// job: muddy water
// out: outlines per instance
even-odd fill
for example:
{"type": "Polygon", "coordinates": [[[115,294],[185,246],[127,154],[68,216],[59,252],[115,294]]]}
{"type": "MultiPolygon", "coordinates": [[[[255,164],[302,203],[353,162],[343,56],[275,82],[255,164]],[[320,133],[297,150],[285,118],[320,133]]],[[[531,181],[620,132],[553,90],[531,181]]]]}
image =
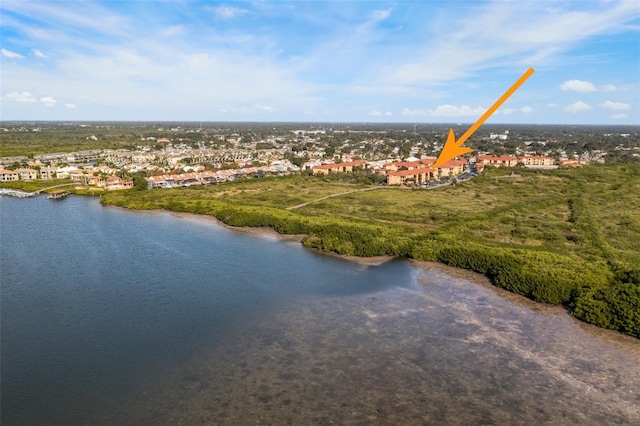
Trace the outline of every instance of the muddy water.
{"type": "Polygon", "coordinates": [[[136,390],[128,400],[135,401],[118,412],[104,413],[103,422],[125,422],[139,424],[580,424],[587,425],[640,424],[640,341],[580,323],[570,318],[562,308],[540,305],[492,287],[485,279],[474,274],[432,264],[422,264],[414,285],[361,295],[311,297],[298,300],[259,319],[240,324],[219,348],[200,354],[178,368],[136,390]]]}

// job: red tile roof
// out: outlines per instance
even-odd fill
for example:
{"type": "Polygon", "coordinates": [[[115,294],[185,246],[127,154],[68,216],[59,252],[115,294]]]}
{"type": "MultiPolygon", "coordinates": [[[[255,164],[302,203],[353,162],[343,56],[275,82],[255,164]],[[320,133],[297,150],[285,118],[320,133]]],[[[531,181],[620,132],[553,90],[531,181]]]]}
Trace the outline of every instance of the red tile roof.
{"type": "Polygon", "coordinates": [[[393,176],[407,176],[433,172],[433,169],[429,168],[422,168],[418,169],[409,170],[393,171],[389,173],[389,174],[393,176]]]}

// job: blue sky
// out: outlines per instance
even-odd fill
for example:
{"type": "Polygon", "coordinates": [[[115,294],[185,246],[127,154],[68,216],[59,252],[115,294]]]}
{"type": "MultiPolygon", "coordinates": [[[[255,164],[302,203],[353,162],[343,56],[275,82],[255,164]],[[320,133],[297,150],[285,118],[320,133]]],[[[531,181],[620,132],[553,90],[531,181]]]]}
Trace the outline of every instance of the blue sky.
{"type": "Polygon", "coordinates": [[[1,116],[3,120],[147,120],[373,122],[473,122],[531,66],[537,71],[489,120],[494,123],[586,124],[640,124],[640,3],[636,1],[338,1],[299,1],[209,2],[180,0],[154,1],[48,1],[3,0],[0,4],[1,116]]]}

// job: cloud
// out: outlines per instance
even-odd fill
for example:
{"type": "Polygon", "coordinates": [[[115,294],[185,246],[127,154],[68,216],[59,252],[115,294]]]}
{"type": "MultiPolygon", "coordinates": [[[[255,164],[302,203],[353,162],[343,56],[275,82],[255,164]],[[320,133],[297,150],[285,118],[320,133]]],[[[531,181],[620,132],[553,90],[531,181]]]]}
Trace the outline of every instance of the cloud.
{"type": "Polygon", "coordinates": [[[77,107],[75,104],[71,103],[66,103],[65,106],[66,108],[73,109],[77,107]]]}
{"type": "Polygon", "coordinates": [[[43,53],[39,50],[37,49],[33,49],[32,51],[33,55],[37,57],[37,58],[44,59],[48,58],[48,56],[43,53]]]}
{"type": "Polygon", "coordinates": [[[500,113],[505,115],[509,115],[518,112],[526,113],[530,113],[533,112],[533,108],[532,108],[528,106],[524,106],[524,107],[517,109],[519,108],[511,108],[511,107],[498,110],[496,113],[500,113]]]}
{"type": "Polygon", "coordinates": [[[246,14],[251,13],[247,10],[239,8],[227,6],[219,6],[214,8],[210,8],[218,18],[225,19],[230,19],[246,14]]]}
{"type": "MultiPolygon", "coordinates": [[[[626,24],[640,17],[640,10],[634,2],[617,2],[612,5],[590,2],[577,10],[570,4],[559,4],[551,10],[546,2],[516,2],[491,1],[487,2],[475,2],[461,14],[459,7],[444,11],[423,30],[424,37],[417,37],[414,43],[397,50],[396,57],[380,66],[379,84],[402,84],[408,86],[448,82],[477,75],[478,71],[519,64],[523,66],[540,65],[564,66],[569,58],[574,59],[565,53],[574,50],[576,45],[594,36],[636,30],[626,24]],[[457,31],[451,31],[452,24],[456,27],[457,31]]],[[[596,88],[587,86],[582,89],[592,91],[596,88]]],[[[578,57],[578,61],[586,62],[584,58],[578,57]]]]}
{"type": "Polygon", "coordinates": [[[565,111],[573,113],[577,113],[587,111],[593,108],[589,105],[581,101],[578,101],[564,108],[565,111]]]}
{"type": "Polygon", "coordinates": [[[37,102],[36,98],[29,92],[25,91],[21,93],[15,92],[10,93],[5,96],[5,98],[12,100],[16,102],[27,103],[32,103],[37,102]]]}
{"type": "Polygon", "coordinates": [[[2,48],[0,51],[2,55],[3,56],[14,59],[20,59],[24,58],[24,56],[18,53],[2,48]]]}
{"type": "Polygon", "coordinates": [[[619,113],[621,114],[613,114],[611,117],[611,119],[617,120],[618,119],[623,119],[628,117],[628,115],[624,113],[619,113]]]}
{"type": "Polygon", "coordinates": [[[370,15],[371,21],[375,22],[379,22],[384,20],[388,18],[391,14],[392,9],[388,9],[386,10],[377,10],[373,11],[370,15]]]}
{"type": "Polygon", "coordinates": [[[555,103],[550,103],[546,105],[548,106],[546,107],[552,108],[556,108],[560,106],[561,105],[559,105],[555,103]]]}
{"type": "Polygon", "coordinates": [[[423,116],[448,117],[481,116],[487,109],[479,106],[474,108],[467,105],[457,106],[446,104],[437,106],[435,109],[425,110],[412,110],[407,108],[403,109],[402,114],[409,116],[423,116]]]}
{"type": "Polygon", "coordinates": [[[57,102],[54,98],[50,97],[44,97],[40,98],[40,101],[44,106],[49,107],[53,107],[55,106],[57,102]]]}
{"type": "Polygon", "coordinates": [[[610,101],[611,100],[608,100],[603,103],[599,106],[606,108],[614,110],[627,110],[631,109],[631,105],[627,103],[610,101]]]}
{"type": "Polygon", "coordinates": [[[369,111],[368,115],[373,116],[390,116],[393,114],[389,111],[383,112],[375,110],[370,112],[369,111]]]}
{"type": "Polygon", "coordinates": [[[560,85],[560,87],[563,91],[572,91],[581,93],[585,93],[592,92],[596,91],[594,84],[588,81],[574,80],[569,80],[560,85]]]}
{"type": "Polygon", "coordinates": [[[598,87],[598,90],[602,92],[613,92],[617,90],[616,86],[615,86],[611,84],[608,84],[598,87]]]}
{"type": "Polygon", "coordinates": [[[270,113],[275,111],[275,110],[272,106],[266,105],[254,104],[253,107],[254,109],[265,112],[269,112],[270,113]]]}

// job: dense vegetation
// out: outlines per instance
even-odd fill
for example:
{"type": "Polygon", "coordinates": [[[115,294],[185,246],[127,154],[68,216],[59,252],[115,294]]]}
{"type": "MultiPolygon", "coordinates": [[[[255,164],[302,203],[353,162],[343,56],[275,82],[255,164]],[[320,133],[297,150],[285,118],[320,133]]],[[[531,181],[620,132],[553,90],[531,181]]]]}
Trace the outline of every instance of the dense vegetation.
{"type": "Polygon", "coordinates": [[[507,169],[490,170],[473,180],[432,191],[391,188],[351,193],[314,202],[293,211],[286,208],[334,194],[363,189],[365,185],[349,185],[315,177],[292,177],[249,180],[213,186],[163,190],[123,191],[103,195],[102,203],[137,209],[165,209],[211,215],[232,226],[268,226],[283,234],[305,234],[303,245],[326,251],[358,256],[395,255],[424,260],[433,260],[486,274],[495,284],[538,301],[571,306],[573,316],[588,322],[640,337],[640,165],[605,165],[572,170],[540,171],[517,169],[515,176],[507,169]]]}

